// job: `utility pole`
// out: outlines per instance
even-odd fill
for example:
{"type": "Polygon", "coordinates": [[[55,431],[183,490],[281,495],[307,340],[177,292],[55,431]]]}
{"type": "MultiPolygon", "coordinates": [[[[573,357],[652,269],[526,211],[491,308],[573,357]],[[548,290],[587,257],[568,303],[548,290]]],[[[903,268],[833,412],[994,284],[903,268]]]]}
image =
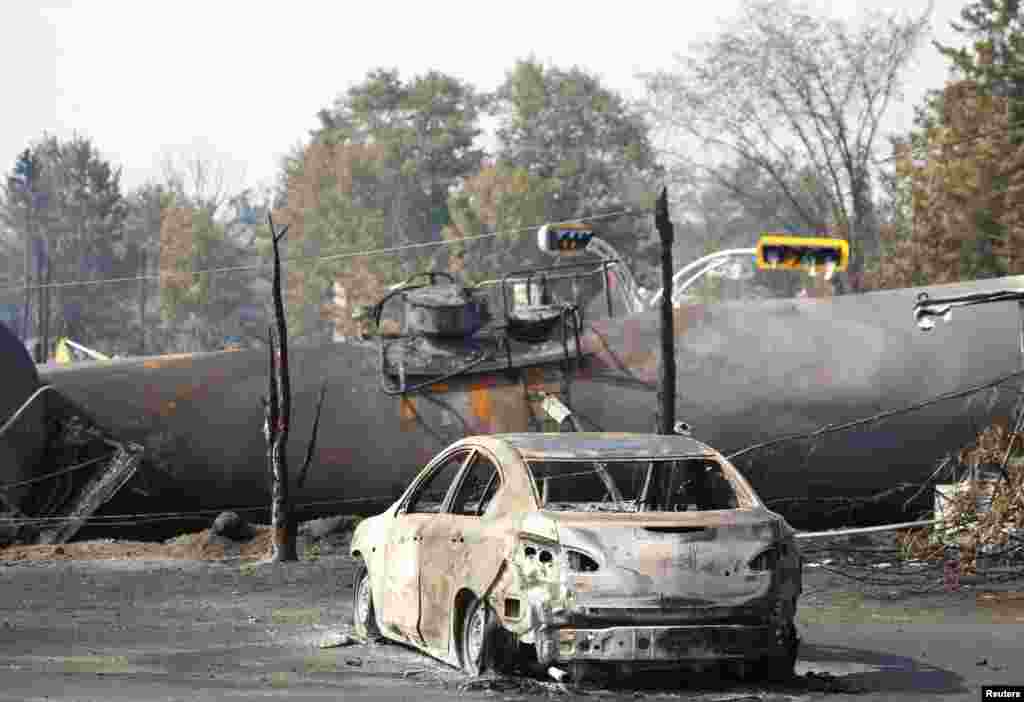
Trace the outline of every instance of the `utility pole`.
{"type": "Polygon", "coordinates": [[[31,212],[32,206],[30,202],[26,211],[26,234],[24,244],[24,292],[23,315],[23,339],[28,342],[32,328],[31,319],[31,265],[32,221],[31,212]]]}
{"type": "Polygon", "coordinates": [[[26,199],[26,227],[24,245],[24,294],[23,317],[23,338],[25,342],[29,340],[32,328],[31,319],[31,297],[32,267],[31,263],[32,245],[34,237],[33,226],[33,211],[35,207],[35,195],[34,191],[35,173],[33,154],[27,147],[19,156],[15,168],[15,178],[23,181],[22,189],[26,199]]]}
{"type": "MultiPolygon", "coordinates": [[[[660,302],[661,357],[658,424],[658,433],[668,435],[675,434],[676,374],[672,294],[662,294],[660,302]]],[[[655,225],[661,238],[661,264],[662,290],[672,291],[673,268],[672,251],[674,236],[674,227],[669,217],[667,197],[667,188],[663,188],[656,204],[655,217],[655,225]]]]}

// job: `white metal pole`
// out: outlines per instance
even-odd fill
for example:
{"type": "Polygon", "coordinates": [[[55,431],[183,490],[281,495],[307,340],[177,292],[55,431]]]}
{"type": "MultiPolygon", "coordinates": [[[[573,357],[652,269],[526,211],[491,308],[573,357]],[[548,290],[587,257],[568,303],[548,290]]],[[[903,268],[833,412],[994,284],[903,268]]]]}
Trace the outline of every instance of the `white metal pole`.
{"type": "MultiPolygon", "coordinates": [[[[692,271],[713,261],[721,259],[726,259],[734,256],[751,255],[756,255],[758,249],[754,248],[740,248],[719,251],[708,255],[686,265],[675,273],[672,280],[673,290],[677,287],[679,280],[692,271]]],[[[652,308],[657,304],[664,292],[664,287],[653,295],[647,302],[648,306],[652,308]]],[[[706,269],[697,276],[705,274],[710,269],[706,269]]],[[[687,285],[691,284],[692,281],[688,281],[687,285]]]]}

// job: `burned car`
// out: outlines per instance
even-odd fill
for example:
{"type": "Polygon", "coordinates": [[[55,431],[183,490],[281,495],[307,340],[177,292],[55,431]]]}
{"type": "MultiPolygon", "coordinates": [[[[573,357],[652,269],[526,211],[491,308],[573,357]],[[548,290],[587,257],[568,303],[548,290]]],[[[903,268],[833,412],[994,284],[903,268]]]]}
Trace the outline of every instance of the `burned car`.
{"type": "Polygon", "coordinates": [[[361,561],[354,587],[354,626],[359,636],[382,637],[412,645],[473,675],[528,654],[534,664],[572,671],[595,665],[621,670],[732,662],[744,676],[791,677],[799,644],[793,621],[801,584],[801,562],[790,525],[764,507],[746,480],[719,452],[687,436],[604,433],[532,434],[470,436],[449,446],[431,461],[390,509],[360,523],[352,539],[351,554],[361,561]]]}

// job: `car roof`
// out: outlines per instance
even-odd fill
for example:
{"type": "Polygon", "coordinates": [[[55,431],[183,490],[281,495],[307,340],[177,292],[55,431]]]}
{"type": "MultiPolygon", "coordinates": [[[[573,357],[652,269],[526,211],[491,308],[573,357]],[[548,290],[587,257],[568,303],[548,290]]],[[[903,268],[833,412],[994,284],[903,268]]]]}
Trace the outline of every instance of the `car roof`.
{"type": "Polygon", "coordinates": [[[531,433],[499,434],[471,437],[466,440],[491,448],[503,445],[515,451],[525,460],[596,459],[627,459],[690,456],[709,456],[715,453],[713,449],[699,441],[687,436],[638,433],[579,433],[531,433]]]}

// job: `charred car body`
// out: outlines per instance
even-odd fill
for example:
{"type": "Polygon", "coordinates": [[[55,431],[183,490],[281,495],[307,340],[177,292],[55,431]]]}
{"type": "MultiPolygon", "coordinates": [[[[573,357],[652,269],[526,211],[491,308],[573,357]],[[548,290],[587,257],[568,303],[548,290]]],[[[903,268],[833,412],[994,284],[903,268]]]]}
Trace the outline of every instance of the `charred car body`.
{"type": "Polygon", "coordinates": [[[791,676],[798,644],[793,621],[801,586],[800,559],[791,528],[782,517],[766,509],[745,479],[720,453],[689,437],[636,434],[563,433],[474,436],[458,441],[434,458],[390,510],[362,522],[353,537],[352,554],[363,562],[356,579],[354,616],[357,633],[406,642],[471,673],[512,660],[526,649],[543,665],[607,664],[627,668],[734,661],[766,677],[791,676]]]}

